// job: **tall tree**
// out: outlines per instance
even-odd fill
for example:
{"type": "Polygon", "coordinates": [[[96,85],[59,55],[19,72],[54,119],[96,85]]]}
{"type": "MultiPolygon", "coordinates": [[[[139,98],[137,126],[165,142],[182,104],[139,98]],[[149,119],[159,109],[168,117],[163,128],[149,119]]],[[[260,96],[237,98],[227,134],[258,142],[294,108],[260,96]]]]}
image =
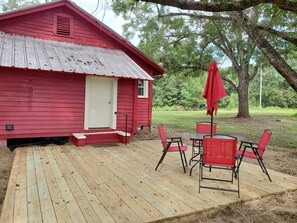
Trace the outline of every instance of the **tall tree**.
{"type": "MultiPolygon", "coordinates": [[[[238,112],[237,117],[244,118],[250,118],[249,112],[248,89],[250,81],[255,77],[257,71],[258,63],[261,57],[255,46],[247,35],[245,35],[241,28],[229,18],[218,15],[209,16],[207,15],[201,15],[191,12],[172,12],[171,8],[162,7],[152,8],[152,5],[144,4],[135,5],[131,13],[127,14],[127,5],[123,5],[119,3],[114,5],[115,9],[122,12],[130,22],[125,28],[133,28],[127,33],[134,34],[136,29],[140,31],[141,39],[139,46],[144,52],[155,56],[154,60],[160,60],[169,73],[183,72],[183,73],[200,69],[207,69],[211,59],[221,62],[228,58],[232,65],[237,77],[236,79],[225,76],[223,78],[231,85],[238,95],[238,112]],[[150,24],[156,20],[154,29],[150,24]],[[168,47],[163,48],[164,44],[168,47]]],[[[260,17],[256,15],[254,19],[260,17]]]]}
{"type": "Polygon", "coordinates": [[[204,42],[208,42],[212,44],[226,56],[231,62],[234,72],[237,77],[236,79],[228,77],[227,75],[223,75],[223,79],[228,82],[238,95],[238,111],[237,118],[250,118],[249,109],[249,98],[248,94],[249,90],[249,85],[250,81],[254,78],[257,72],[259,65],[261,61],[261,57],[256,49],[255,45],[251,41],[242,31],[241,27],[238,27],[238,25],[231,22],[219,20],[215,21],[206,22],[201,33],[204,42]],[[254,64],[252,66],[252,59],[254,64]]]}
{"type": "MultiPolygon", "coordinates": [[[[291,46],[292,43],[296,48],[297,37],[296,39],[296,26],[297,2],[294,0],[287,0],[283,1],[277,0],[251,0],[229,1],[221,0],[223,1],[212,1],[208,2],[202,1],[178,0],[139,0],[145,2],[157,3],[157,4],[170,6],[184,10],[214,12],[229,12],[230,17],[240,26],[241,26],[245,32],[262,53],[268,60],[273,67],[277,70],[279,74],[283,76],[294,90],[297,91],[297,73],[287,62],[280,52],[274,47],[269,40],[270,37],[276,39],[281,39],[287,42],[291,46]],[[292,15],[289,21],[282,21],[276,25],[270,24],[270,26],[261,26],[253,21],[253,15],[248,13],[248,9],[258,6],[264,6],[271,8],[272,14],[276,14],[280,9],[283,13],[292,15]],[[269,37],[265,35],[269,33],[269,37]],[[295,26],[290,25],[295,23],[295,26]]],[[[128,2],[133,2],[132,0],[128,2]]]]}

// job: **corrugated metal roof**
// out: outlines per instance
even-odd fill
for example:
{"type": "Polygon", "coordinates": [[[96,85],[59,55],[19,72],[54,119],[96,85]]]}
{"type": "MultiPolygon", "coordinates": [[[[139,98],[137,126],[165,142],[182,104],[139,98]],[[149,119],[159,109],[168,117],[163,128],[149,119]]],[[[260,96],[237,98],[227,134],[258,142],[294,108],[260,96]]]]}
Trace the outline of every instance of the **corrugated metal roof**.
{"type": "Polygon", "coordinates": [[[123,52],[119,50],[109,49],[90,46],[79,45],[71,43],[52,41],[35,38],[24,36],[11,35],[4,33],[0,33],[0,66],[21,68],[36,69],[51,71],[66,72],[97,75],[112,77],[120,77],[149,80],[153,78],[148,74],[123,52]]]}

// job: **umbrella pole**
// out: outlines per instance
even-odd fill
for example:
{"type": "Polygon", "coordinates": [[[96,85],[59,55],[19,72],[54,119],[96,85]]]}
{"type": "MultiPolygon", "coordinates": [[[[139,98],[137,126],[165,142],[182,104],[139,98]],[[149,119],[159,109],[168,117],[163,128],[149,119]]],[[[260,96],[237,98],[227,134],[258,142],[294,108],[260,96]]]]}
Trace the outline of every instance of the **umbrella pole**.
{"type": "Polygon", "coordinates": [[[213,116],[214,108],[212,108],[211,117],[211,137],[213,134],[213,116]]]}

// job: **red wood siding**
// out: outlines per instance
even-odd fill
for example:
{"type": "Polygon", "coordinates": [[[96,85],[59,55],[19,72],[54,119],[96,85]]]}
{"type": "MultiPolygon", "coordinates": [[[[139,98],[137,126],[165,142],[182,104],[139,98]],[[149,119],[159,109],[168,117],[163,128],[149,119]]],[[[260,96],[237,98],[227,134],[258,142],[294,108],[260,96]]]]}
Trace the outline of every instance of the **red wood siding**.
{"type": "Polygon", "coordinates": [[[138,115],[137,126],[143,126],[150,127],[151,123],[152,113],[152,81],[149,81],[148,86],[148,98],[138,98],[138,115]]]}
{"type": "Polygon", "coordinates": [[[10,70],[1,68],[0,72],[0,132],[1,138],[16,138],[31,137],[54,136],[68,136],[75,132],[83,131],[84,123],[85,76],[69,74],[43,72],[24,70],[10,70]],[[14,131],[5,131],[5,124],[14,124],[14,131]]]}
{"type": "Polygon", "coordinates": [[[147,98],[139,98],[138,105],[138,117],[137,126],[150,126],[149,111],[150,110],[149,105],[149,99],[147,98]]]}
{"type": "Polygon", "coordinates": [[[54,40],[77,43],[78,44],[89,45],[110,48],[115,48],[115,45],[108,40],[103,32],[102,32],[73,12],[65,7],[60,7],[62,8],[53,9],[46,11],[34,13],[6,20],[0,22],[0,30],[7,33],[14,33],[14,34],[30,36],[34,37],[54,40]],[[58,36],[54,34],[54,15],[58,13],[60,15],[64,14],[73,18],[73,37],[68,37],[58,36]]]}
{"type": "MultiPolygon", "coordinates": [[[[138,80],[124,79],[119,79],[118,84],[118,112],[124,114],[128,114],[128,133],[137,133],[137,127],[143,126],[146,127],[151,127],[152,111],[152,81],[149,81],[148,90],[148,98],[138,98],[138,80]]],[[[123,115],[118,115],[117,120],[117,129],[125,131],[125,120],[123,115]]]]}
{"type": "Polygon", "coordinates": [[[119,79],[118,84],[118,103],[117,112],[119,113],[117,116],[117,129],[120,130],[125,131],[125,116],[122,114],[127,114],[128,116],[128,132],[131,133],[131,132],[135,133],[135,129],[133,129],[133,120],[138,117],[134,117],[134,105],[133,107],[134,101],[134,90],[135,80],[127,79],[119,79]]]}
{"type": "MultiPolygon", "coordinates": [[[[84,132],[85,81],[85,76],[81,75],[45,72],[13,69],[2,69],[0,71],[0,132],[1,138],[15,138],[38,137],[61,136],[69,136],[75,132],[84,132]],[[5,130],[6,124],[14,124],[14,131],[8,131],[5,130]]],[[[150,126],[150,112],[149,99],[138,99],[137,112],[134,105],[135,99],[135,86],[136,80],[126,79],[119,79],[118,84],[118,102],[117,129],[125,132],[125,116],[122,114],[128,114],[128,132],[132,133],[136,133],[136,126],[150,126]]]]}

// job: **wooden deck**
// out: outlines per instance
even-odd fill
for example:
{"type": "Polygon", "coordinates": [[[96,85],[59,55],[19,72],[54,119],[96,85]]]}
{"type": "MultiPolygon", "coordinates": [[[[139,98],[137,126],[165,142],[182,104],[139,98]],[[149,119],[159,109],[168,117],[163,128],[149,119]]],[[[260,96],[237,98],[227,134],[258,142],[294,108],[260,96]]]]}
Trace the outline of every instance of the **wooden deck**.
{"type": "MultiPolygon", "coordinates": [[[[269,170],[273,183],[269,182],[258,166],[242,163],[240,175],[241,199],[237,199],[237,193],[208,190],[202,189],[198,194],[198,166],[194,171],[192,176],[183,173],[178,154],[170,154],[165,158],[163,166],[157,171],[153,171],[161,154],[161,145],[159,141],[139,141],[128,144],[112,147],[96,147],[88,146],[78,149],[74,146],[55,146],[24,148],[17,149],[0,221],[4,223],[18,222],[76,222],[80,223],[87,222],[146,222],[190,214],[206,209],[239,201],[254,199],[263,196],[288,190],[297,189],[297,178],[269,170]]],[[[229,183],[224,186],[237,186],[229,183]]],[[[186,154],[189,159],[191,150],[186,154]]]]}

